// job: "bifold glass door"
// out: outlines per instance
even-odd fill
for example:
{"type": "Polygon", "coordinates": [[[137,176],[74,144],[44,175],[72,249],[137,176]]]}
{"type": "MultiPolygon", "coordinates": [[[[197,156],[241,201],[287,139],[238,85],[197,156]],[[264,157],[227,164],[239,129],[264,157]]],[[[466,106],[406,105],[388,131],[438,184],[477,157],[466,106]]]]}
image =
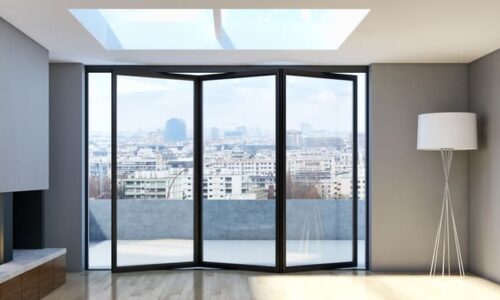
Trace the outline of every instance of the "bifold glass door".
{"type": "Polygon", "coordinates": [[[355,116],[356,108],[356,80],[354,76],[333,74],[320,74],[308,72],[295,72],[291,71],[286,73],[286,223],[286,267],[323,266],[355,266],[357,259],[356,251],[357,243],[356,235],[357,189],[355,178],[356,146],[357,141],[355,116]]]}
{"type": "Polygon", "coordinates": [[[265,71],[209,74],[146,72],[125,68],[113,73],[112,182],[112,269],[116,271],[192,267],[214,267],[269,271],[288,271],[357,266],[357,179],[356,76],[327,73],[276,69],[265,71]]]}
{"type": "Polygon", "coordinates": [[[203,261],[214,266],[230,264],[276,267],[276,87],[276,75],[267,73],[251,74],[227,74],[207,76],[202,82],[203,118],[203,207],[202,211],[203,243],[203,261]]]}
{"type": "Polygon", "coordinates": [[[147,74],[123,72],[116,75],[116,183],[115,218],[116,226],[115,255],[117,268],[158,265],[171,266],[192,263],[194,259],[194,240],[193,161],[194,81],[155,73],[147,74]]]}

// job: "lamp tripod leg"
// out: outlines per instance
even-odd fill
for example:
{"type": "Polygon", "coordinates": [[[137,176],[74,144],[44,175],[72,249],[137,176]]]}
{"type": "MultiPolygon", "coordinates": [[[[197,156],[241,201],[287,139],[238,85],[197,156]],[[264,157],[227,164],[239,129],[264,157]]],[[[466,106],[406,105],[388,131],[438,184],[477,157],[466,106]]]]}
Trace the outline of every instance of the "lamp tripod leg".
{"type": "Polygon", "coordinates": [[[443,243],[442,250],[442,277],[445,273],[445,265],[447,262],[448,275],[451,275],[451,264],[450,231],[453,231],[453,240],[455,245],[458,263],[458,267],[460,276],[465,276],[465,272],[461,252],[457,227],[453,209],[449,184],[449,176],[452,162],[453,150],[449,149],[442,149],[441,154],[445,178],[445,185],[440,219],[436,236],[433,255],[431,265],[430,276],[436,275],[435,274],[439,257],[441,238],[443,243]]]}
{"type": "Polygon", "coordinates": [[[443,201],[442,206],[440,219],[436,235],[434,249],[431,266],[430,272],[429,276],[435,275],[436,268],[437,266],[437,262],[440,244],[442,226],[444,213],[445,203],[445,198],[443,198],[443,201]]]}
{"type": "Polygon", "coordinates": [[[465,276],[465,274],[462,257],[457,228],[456,227],[456,223],[452,206],[451,201],[450,202],[450,208],[452,224],[454,236],[455,245],[457,254],[458,264],[458,265],[460,276],[465,276]]]}

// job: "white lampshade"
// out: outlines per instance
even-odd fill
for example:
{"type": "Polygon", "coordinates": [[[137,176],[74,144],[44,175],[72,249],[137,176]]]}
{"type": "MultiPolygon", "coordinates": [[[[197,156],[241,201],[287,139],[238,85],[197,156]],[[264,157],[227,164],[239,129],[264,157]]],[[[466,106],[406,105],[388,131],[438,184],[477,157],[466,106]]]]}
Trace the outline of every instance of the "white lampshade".
{"type": "Polygon", "coordinates": [[[477,149],[477,132],[476,113],[452,112],[447,112],[443,113],[432,113],[420,114],[418,117],[418,127],[417,150],[439,150],[443,149],[464,150],[470,150],[477,149]]]}

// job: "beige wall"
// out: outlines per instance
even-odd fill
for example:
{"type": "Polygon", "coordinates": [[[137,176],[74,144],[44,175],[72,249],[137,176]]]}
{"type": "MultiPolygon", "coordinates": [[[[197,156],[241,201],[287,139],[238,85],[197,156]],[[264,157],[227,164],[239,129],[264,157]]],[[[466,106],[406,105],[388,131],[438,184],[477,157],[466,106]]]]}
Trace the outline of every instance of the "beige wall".
{"type": "MultiPolygon", "coordinates": [[[[420,113],[447,111],[468,111],[468,68],[466,64],[375,64],[371,66],[370,81],[370,125],[371,197],[370,201],[371,233],[370,266],[372,271],[428,271],[431,262],[435,236],[439,218],[444,184],[443,173],[439,152],[416,151],[417,117],[420,113]]],[[[459,230],[463,256],[467,267],[468,245],[468,158],[466,153],[456,153],[452,167],[451,190],[459,230]]]]}
{"type": "Polygon", "coordinates": [[[470,110],[478,114],[479,122],[479,149],[470,153],[470,197],[469,208],[470,230],[470,270],[500,283],[500,50],[497,51],[470,64],[470,110]]]}

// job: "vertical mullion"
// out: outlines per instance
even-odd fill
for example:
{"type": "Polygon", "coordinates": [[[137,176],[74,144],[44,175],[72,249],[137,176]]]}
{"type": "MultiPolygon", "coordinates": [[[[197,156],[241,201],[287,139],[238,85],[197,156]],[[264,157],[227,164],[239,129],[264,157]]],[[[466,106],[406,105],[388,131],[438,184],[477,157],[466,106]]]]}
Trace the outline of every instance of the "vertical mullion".
{"type": "Polygon", "coordinates": [[[112,172],[111,189],[111,195],[112,201],[111,205],[112,219],[112,272],[117,271],[117,207],[117,75],[115,70],[113,68],[112,75],[112,116],[111,149],[111,168],[112,172]]]}
{"type": "Polygon", "coordinates": [[[366,93],[363,101],[365,101],[365,153],[365,194],[364,192],[365,200],[365,254],[364,252],[365,260],[365,269],[369,270],[370,262],[369,250],[370,240],[370,196],[369,192],[370,188],[370,147],[370,131],[369,127],[370,119],[370,103],[369,99],[370,95],[370,88],[369,84],[370,76],[370,72],[368,71],[365,78],[365,89],[366,93]]]}
{"type": "Polygon", "coordinates": [[[194,81],[194,141],[193,150],[194,170],[193,168],[194,190],[193,196],[194,204],[194,261],[197,266],[201,265],[203,261],[203,242],[202,227],[203,219],[202,221],[203,199],[202,185],[203,177],[203,165],[202,161],[203,157],[203,132],[202,111],[203,107],[202,98],[202,80],[197,77],[194,81]]]}
{"type": "Polygon", "coordinates": [[[85,221],[84,223],[85,227],[85,259],[84,265],[85,270],[89,270],[89,232],[88,228],[89,224],[88,219],[89,215],[88,211],[89,207],[89,201],[88,184],[89,174],[88,153],[89,131],[89,99],[88,95],[89,85],[88,83],[89,79],[89,72],[85,69],[85,79],[84,86],[85,84],[84,112],[85,116],[84,130],[85,144],[84,163],[85,167],[84,196],[84,205],[85,213],[84,211],[85,221]]]}
{"type": "Polygon", "coordinates": [[[277,268],[279,272],[284,272],[286,268],[286,186],[285,188],[286,180],[286,105],[286,76],[284,71],[281,68],[278,72],[276,88],[277,107],[276,110],[277,137],[276,154],[276,180],[277,184],[276,189],[276,209],[277,245],[276,254],[277,264],[277,268]]]}
{"type": "Polygon", "coordinates": [[[357,267],[358,247],[358,135],[357,112],[357,104],[358,99],[357,94],[357,78],[354,78],[353,83],[353,156],[352,160],[353,164],[353,185],[352,183],[353,191],[353,262],[357,267]]]}

